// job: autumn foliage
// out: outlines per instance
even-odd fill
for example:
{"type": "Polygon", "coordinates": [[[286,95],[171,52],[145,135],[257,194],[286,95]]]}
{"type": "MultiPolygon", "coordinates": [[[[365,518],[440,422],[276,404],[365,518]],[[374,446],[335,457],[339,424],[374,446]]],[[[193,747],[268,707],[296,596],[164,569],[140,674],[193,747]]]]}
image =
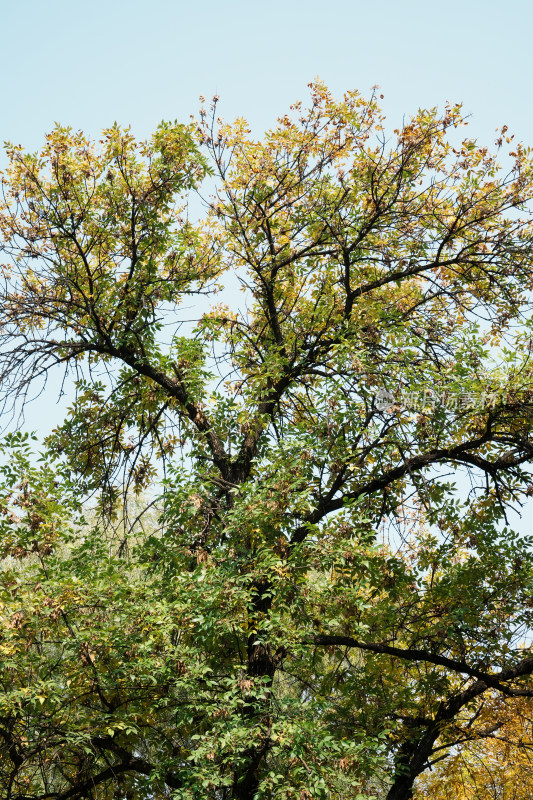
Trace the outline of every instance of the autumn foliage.
{"type": "Polygon", "coordinates": [[[395,131],[387,129],[376,94],[367,99],[352,91],[337,101],[321,83],[314,83],[308,108],[298,102],[259,140],[242,119],[228,125],[217,118],[217,99],[191,124],[163,123],[146,143],[114,125],[96,143],[64,126],[55,128],[35,155],[9,145],[0,212],[3,280],[0,292],[0,373],[5,414],[44,392],[48,373],[60,371],[74,398],[36,467],[27,436],[15,433],[6,440],[0,503],[0,682],[0,788],[5,800],[192,800],[464,798],[522,800],[530,793],[533,539],[512,531],[513,509],[527,509],[533,492],[532,154],[502,127],[492,150],[467,137],[460,106],[422,110],[395,131]]]}

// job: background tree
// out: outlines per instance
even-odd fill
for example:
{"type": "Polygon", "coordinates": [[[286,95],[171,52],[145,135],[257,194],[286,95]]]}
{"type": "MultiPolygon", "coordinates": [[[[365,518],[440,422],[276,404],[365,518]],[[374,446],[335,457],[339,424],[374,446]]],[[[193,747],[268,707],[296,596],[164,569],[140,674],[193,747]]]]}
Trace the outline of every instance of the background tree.
{"type": "MultiPolygon", "coordinates": [[[[1,358],[6,401],[23,398],[58,363],[76,376],[76,401],[47,444],[62,463],[63,521],[72,514],[72,498],[96,489],[111,514],[122,484],[138,492],[155,481],[157,460],[167,464],[160,532],[139,538],[128,563],[108,551],[99,527],[71,541],[66,551],[42,541],[52,513],[20,516],[29,457],[19,459],[19,474],[5,473],[6,557],[43,556],[20,581],[12,568],[2,572],[10,661],[4,674],[3,777],[9,799],[153,796],[233,798],[376,796],[382,781],[388,800],[409,800],[418,777],[437,759],[459,748],[490,697],[530,697],[531,541],[510,531],[506,513],[531,495],[529,464],[533,459],[530,291],[533,277],[529,204],[533,184],[530,153],[516,144],[507,175],[487,149],[459,136],[460,108],[422,111],[387,141],[376,100],[349,93],[338,102],[319,84],[311,86],[311,107],[296,106],[258,143],[243,123],[216,124],[216,101],[198,128],[164,124],[147,144],[116,128],[106,131],[99,147],[67,129],[57,128],[36,156],[10,146],[0,221],[6,255],[1,358]],[[243,302],[201,308],[192,325],[189,295],[215,293],[231,273],[244,290],[243,302]],[[186,195],[211,171],[219,182],[204,221],[193,225],[183,207],[186,195]],[[36,598],[44,583],[52,611],[46,624],[36,598]],[[449,476],[461,472],[468,480],[462,497],[449,476]],[[32,695],[36,674],[49,689],[32,695]]],[[[33,474],[33,498],[43,495],[42,479],[33,474]]],[[[503,128],[496,146],[512,143],[503,128]]]]}
{"type": "Polygon", "coordinates": [[[425,798],[500,798],[504,800],[522,800],[531,796],[532,784],[532,747],[531,702],[520,699],[511,701],[507,700],[487,698],[476,721],[476,726],[465,732],[467,744],[431,772],[427,773],[417,790],[416,797],[425,798]]]}

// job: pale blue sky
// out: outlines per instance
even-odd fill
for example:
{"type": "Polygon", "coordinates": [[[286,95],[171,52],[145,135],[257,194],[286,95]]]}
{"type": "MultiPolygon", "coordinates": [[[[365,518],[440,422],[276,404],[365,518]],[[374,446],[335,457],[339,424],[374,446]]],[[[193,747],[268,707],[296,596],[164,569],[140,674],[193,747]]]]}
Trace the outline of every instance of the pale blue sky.
{"type": "Polygon", "coordinates": [[[166,0],[141,1],[97,0],[82,3],[75,0],[0,0],[2,28],[1,137],[35,148],[55,120],[94,133],[115,120],[131,124],[138,135],[147,135],[161,118],[186,118],[198,108],[198,95],[221,94],[221,111],[226,118],[244,114],[254,126],[265,127],[294,100],[305,96],[307,83],[318,74],[336,93],[353,87],[365,92],[375,83],[381,85],[393,126],[418,107],[462,100],[473,117],[473,130],[492,143],[495,126],[505,123],[523,139],[532,139],[533,118],[530,97],[533,3],[529,0],[449,0],[383,0],[374,4],[358,0],[242,2],[186,2],[166,0]]]}

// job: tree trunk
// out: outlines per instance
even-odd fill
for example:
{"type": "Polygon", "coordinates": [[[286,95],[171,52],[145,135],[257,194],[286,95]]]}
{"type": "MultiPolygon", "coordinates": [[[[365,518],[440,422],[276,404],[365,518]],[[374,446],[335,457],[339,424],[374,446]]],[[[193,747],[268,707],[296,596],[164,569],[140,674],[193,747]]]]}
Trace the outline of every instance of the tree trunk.
{"type": "MultiPolygon", "coordinates": [[[[260,780],[260,769],[262,761],[270,746],[270,729],[271,725],[270,708],[270,692],[266,691],[265,698],[262,702],[263,708],[258,711],[256,699],[245,705],[243,713],[250,721],[256,716],[258,721],[265,729],[265,735],[262,743],[250,747],[246,753],[246,764],[234,774],[233,793],[234,800],[255,800],[260,780]]],[[[254,586],[254,596],[251,625],[254,630],[248,637],[247,650],[247,672],[250,680],[261,678],[268,678],[267,686],[272,683],[276,668],[277,659],[271,651],[270,645],[262,640],[262,632],[255,630],[255,615],[268,613],[271,605],[270,587],[266,581],[254,586]]]]}
{"type": "Polygon", "coordinates": [[[412,800],[414,783],[417,777],[427,768],[429,759],[433,751],[434,744],[439,735],[439,724],[435,721],[419,739],[406,742],[397,755],[396,762],[396,768],[393,783],[387,795],[386,800],[412,800]]]}
{"type": "Polygon", "coordinates": [[[405,776],[397,777],[389,791],[386,800],[412,800],[414,779],[410,774],[405,776]]]}

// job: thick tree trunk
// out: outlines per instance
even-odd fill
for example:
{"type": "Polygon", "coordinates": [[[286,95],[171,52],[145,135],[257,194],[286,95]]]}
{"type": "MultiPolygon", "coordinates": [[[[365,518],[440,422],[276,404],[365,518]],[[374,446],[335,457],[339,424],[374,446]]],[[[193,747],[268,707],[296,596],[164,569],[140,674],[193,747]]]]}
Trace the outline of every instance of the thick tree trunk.
{"type": "Polygon", "coordinates": [[[397,755],[395,775],[392,785],[385,800],[412,800],[414,783],[417,777],[426,769],[433,750],[433,746],[439,734],[439,724],[435,723],[429,727],[419,739],[405,743],[397,755]]]}
{"type": "Polygon", "coordinates": [[[388,792],[386,800],[412,800],[414,780],[416,776],[413,771],[413,761],[414,753],[403,747],[403,752],[399,753],[396,760],[396,766],[394,779],[391,787],[388,792]]]}
{"type": "Polygon", "coordinates": [[[270,743],[266,740],[261,747],[250,748],[248,755],[246,768],[236,772],[234,777],[233,792],[233,800],[255,800],[258,791],[260,780],[260,776],[259,772],[262,761],[270,743]]]}
{"type": "Polygon", "coordinates": [[[388,792],[386,800],[412,800],[414,779],[410,776],[406,776],[397,778],[388,792]]]}
{"type": "MultiPolygon", "coordinates": [[[[255,716],[265,730],[265,735],[263,741],[256,745],[250,747],[246,754],[246,764],[234,774],[233,793],[234,800],[255,800],[260,782],[260,768],[265,755],[270,747],[270,694],[266,691],[262,709],[257,709],[257,701],[251,702],[245,706],[244,713],[251,721],[255,716]]],[[[276,656],[272,654],[270,646],[262,640],[261,631],[255,631],[256,615],[268,614],[271,604],[270,587],[266,582],[254,586],[255,591],[251,623],[253,631],[248,637],[247,650],[247,672],[250,680],[266,677],[271,685],[275,673],[277,660],[276,656]]]]}

